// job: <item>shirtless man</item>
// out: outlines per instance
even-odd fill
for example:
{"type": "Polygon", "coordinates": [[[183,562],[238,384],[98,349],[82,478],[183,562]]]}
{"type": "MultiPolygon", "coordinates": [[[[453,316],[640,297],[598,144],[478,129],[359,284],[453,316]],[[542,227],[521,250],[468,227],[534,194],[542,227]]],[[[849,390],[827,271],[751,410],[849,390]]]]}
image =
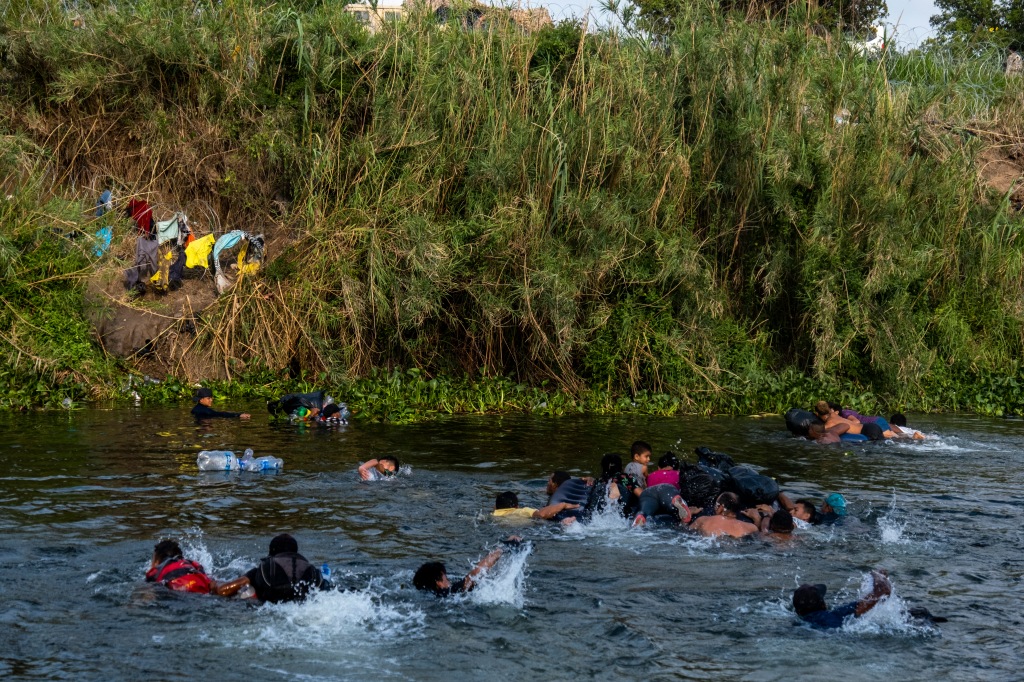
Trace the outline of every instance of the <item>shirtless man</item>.
{"type": "Polygon", "coordinates": [[[738,517],[742,511],[740,501],[737,495],[733,493],[727,492],[722,494],[716,499],[714,516],[701,516],[690,524],[690,528],[706,536],[712,536],[727,535],[738,538],[757,533],[759,529],[757,525],[740,520],[738,517]]]}
{"type": "Polygon", "coordinates": [[[840,436],[842,433],[855,434],[860,434],[864,425],[856,419],[846,419],[840,416],[838,410],[834,409],[832,405],[826,401],[822,400],[817,403],[814,410],[816,415],[824,422],[824,428],[826,433],[835,433],[840,436]],[[838,431],[836,427],[840,427],[843,425],[847,426],[846,430],[838,431]]]}

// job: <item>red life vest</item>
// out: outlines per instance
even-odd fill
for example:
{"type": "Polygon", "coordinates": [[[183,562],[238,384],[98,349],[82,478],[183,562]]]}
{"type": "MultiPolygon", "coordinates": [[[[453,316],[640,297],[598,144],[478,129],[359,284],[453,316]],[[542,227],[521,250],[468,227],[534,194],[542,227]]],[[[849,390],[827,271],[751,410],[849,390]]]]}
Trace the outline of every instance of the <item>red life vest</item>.
{"type": "Polygon", "coordinates": [[[156,567],[149,570],[146,575],[146,582],[159,582],[173,590],[209,594],[212,588],[212,583],[201,565],[195,562],[181,558],[168,560],[156,567]]]}

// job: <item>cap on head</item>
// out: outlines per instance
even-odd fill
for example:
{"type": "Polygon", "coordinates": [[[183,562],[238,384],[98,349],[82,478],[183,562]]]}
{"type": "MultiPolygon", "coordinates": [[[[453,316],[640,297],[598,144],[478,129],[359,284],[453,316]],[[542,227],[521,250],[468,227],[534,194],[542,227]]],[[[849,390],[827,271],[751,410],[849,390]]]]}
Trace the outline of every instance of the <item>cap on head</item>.
{"type": "Polygon", "coordinates": [[[843,516],[847,514],[846,501],[842,495],[838,493],[834,493],[829,495],[825,498],[824,503],[829,505],[837,515],[843,516]]]}
{"type": "Polygon", "coordinates": [[[196,392],[195,397],[196,402],[204,398],[213,398],[213,392],[211,388],[206,387],[202,387],[196,392]]]}
{"type": "Polygon", "coordinates": [[[826,585],[822,584],[803,584],[794,591],[792,600],[794,608],[797,614],[801,616],[805,614],[828,609],[825,600],[825,596],[827,589],[826,585]]]}
{"type": "Polygon", "coordinates": [[[289,552],[298,553],[298,547],[297,542],[291,534],[284,533],[273,538],[270,543],[269,550],[269,555],[274,556],[281,553],[289,552]]]}

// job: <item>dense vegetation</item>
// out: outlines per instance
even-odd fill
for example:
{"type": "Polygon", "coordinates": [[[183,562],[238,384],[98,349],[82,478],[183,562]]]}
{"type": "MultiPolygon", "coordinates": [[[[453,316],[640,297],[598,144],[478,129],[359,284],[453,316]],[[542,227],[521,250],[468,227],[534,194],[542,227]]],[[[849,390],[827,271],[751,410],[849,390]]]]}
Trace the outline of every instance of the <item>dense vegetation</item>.
{"type": "MultiPolygon", "coordinates": [[[[1009,196],[994,195],[978,178],[977,154],[1021,142],[1022,86],[1001,75],[1001,54],[974,50],[967,58],[943,50],[870,58],[854,54],[841,37],[810,29],[806,19],[749,22],[712,4],[689,3],[676,18],[677,34],[654,40],[630,29],[589,33],[573,21],[528,34],[494,13],[482,31],[440,27],[426,14],[369,34],[335,3],[138,1],[130,12],[103,6],[73,17],[41,1],[9,10],[0,35],[0,182],[10,199],[0,207],[0,405],[42,404],[119,392],[125,368],[92,343],[81,311],[85,282],[97,264],[88,242],[94,198],[104,186],[174,205],[201,199],[224,227],[257,225],[288,238],[261,278],[242,283],[205,316],[194,351],[215,356],[261,394],[293,385],[279,370],[372,395],[368,376],[420,409],[444,409],[446,397],[507,389],[522,401],[487,400],[463,409],[528,409],[557,398],[568,408],[751,412],[781,409],[827,392],[859,405],[1020,411],[1023,250],[1009,196]]],[[[114,228],[128,253],[127,223],[114,228]]],[[[178,395],[173,381],[159,395],[178,395]]]]}

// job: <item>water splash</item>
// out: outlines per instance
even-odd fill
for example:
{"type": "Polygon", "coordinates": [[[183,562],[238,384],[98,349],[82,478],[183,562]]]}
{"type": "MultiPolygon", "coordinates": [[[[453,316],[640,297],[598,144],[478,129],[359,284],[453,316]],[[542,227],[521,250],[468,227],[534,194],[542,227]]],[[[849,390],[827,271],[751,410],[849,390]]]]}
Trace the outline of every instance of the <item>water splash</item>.
{"type": "Polygon", "coordinates": [[[524,594],[527,560],[532,551],[532,546],[528,543],[516,552],[506,552],[492,569],[488,571],[469,594],[468,600],[474,603],[484,605],[495,605],[502,604],[522,608],[525,602],[524,594]]]}
{"type": "Polygon", "coordinates": [[[230,646],[251,646],[263,649],[330,649],[338,647],[350,647],[353,641],[369,641],[366,635],[373,632],[375,639],[393,640],[402,637],[417,636],[423,631],[425,619],[423,612],[410,604],[394,605],[384,603],[379,595],[368,590],[352,591],[331,590],[312,594],[306,601],[300,603],[266,604],[258,608],[259,621],[254,628],[245,628],[237,640],[226,642],[230,646]]]}
{"type": "Polygon", "coordinates": [[[880,532],[880,537],[882,544],[891,545],[903,545],[910,544],[911,540],[905,536],[905,532],[910,522],[903,520],[901,513],[897,510],[896,503],[895,490],[888,509],[885,514],[879,517],[877,522],[880,532]]]}
{"type": "MultiPolygon", "coordinates": [[[[911,636],[932,635],[938,632],[934,626],[926,622],[913,618],[910,614],[906,602],[898,596],[894,587],[892,594],[878,602],[876,606],[862,616],[849,618],[844,623],[840,631],[852,634],[865,635],[892,635],[911,636]]],[[[871,584],[871,575],[866,573],[862,586],[871,584]]]]}

